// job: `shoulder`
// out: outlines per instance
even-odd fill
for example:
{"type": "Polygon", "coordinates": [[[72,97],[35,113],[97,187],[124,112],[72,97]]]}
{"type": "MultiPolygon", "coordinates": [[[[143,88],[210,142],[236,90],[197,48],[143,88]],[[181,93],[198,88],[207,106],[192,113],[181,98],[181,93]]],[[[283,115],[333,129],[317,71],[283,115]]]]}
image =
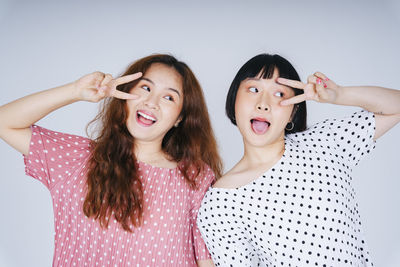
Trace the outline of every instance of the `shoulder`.
{"type": "Polygon", "coordinates": [[[335,118],[328,118],[318,122],[312,125],[307,127],[307,129],[301,132],[294,133],[286,135],[286,138],[292,141],[303,142],[312,142],[316,140],[322,142],[326,141],[348,131],[353,130],[364,129],[367,123],[369,127],[373,122],[374,114],[365,110],[361,110],[348,115],[343,117],[335,118]]]}
{"type": "Polygon", "coordinates": [[[214,181],[215,179],[215,175],[212,169],[206,164],[202,162],[201,164],[190,164],[189,166],[185,166],[185,164],[181,162],[179,163],[178,164],[178,173],[184,177],[184,176],[188,179],[193,182],[194,188],[193,188],[195,191],[202,190],[209,187],[214,181]]]}
{"type": "Polygon", "coordinates": [[[33,125],[31,126],[32,132],[32,136],[41,139],[47,143],[61,143],[73,145],[81,145],[86,146],[90,145],[91,141],[90,139],[82,136],[71,134],[56,131],[47,129],[43,127],[37,125],[33,125]]]}
{"type": "Polygon", "coordinates": [[[86,158],[91,152],[92,144],[92,140],[81,136],[59,132],[50,130],[39,126],[33,125],[32,127],[32,136],[30,142],[29,155],[26,159],[32,159],[39,158],[45,161],[50,160],[55,163],[62,164],[65,162],[80,161],[86,158]]]}
{"type": "Polygon", "coordinates": [[[210,183],[212,183],[215,179],[215,175],[213,171],[209,165],[205,163],[203,163],[199,176],[202,177],[210,183]]]}
{"type": "Polygon", "coordinates": [[[239,161],[237,164],[228,171],[221,176],[214,184],[215,187],[223,187],[223,188],[227,187],[231,187],[232,185],[231,186],[232,181],[237,180],[237,178],[243,176],[243,174],[245,171],[241,165],[239,161]]]}

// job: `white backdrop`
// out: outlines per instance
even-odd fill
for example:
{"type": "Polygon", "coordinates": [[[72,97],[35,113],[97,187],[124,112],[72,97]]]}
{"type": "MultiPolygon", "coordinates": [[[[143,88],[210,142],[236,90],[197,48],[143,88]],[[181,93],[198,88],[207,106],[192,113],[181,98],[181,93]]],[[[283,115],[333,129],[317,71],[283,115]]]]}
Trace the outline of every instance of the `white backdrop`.
{"type": "MultiPolygon", "coordinates": [[[[344,85],[377,85],[400,89],[399,75],[400,47],[400,4],[395,1],[284,1],[220,1],[185,1],[97,1],[73,2],[8,1],[0,0],[0,74],[1,82],[0,105],[34,92],[72,81],[87,73],[97,70],[117,75],[133,60],[154,53],[170,53],[187,63],[193,70],[203,86],[213,124],[227,171],[238,160],[242,152],[240,134],[224,115],[225,98],[229,85],[240,66],[254,55],[265,52],[281,54],[294,64],[303,80],[316,70],[322,71],[338,83],[344,85]]],[[[23,157],[0,140],[0,266],[51,266],[53,250],[53,219],[51,199],[48,191],[42,184],[24,175],[23,157]]],[[[400,124],[380,139],[374,152],[363,161],[355,172],[355,184],[367,241],[376,266],[400,266],[400,198],[399,151],[400,124]]],[[[84,135],[85,124],[97,113],[97,104],[77,103],[54,112],[41,121],[39,125],[55,130],[84,135]]],[[[309,103],[309,125],[328,117],[339,117],[354,112],[357,108],[309,103]]]]}

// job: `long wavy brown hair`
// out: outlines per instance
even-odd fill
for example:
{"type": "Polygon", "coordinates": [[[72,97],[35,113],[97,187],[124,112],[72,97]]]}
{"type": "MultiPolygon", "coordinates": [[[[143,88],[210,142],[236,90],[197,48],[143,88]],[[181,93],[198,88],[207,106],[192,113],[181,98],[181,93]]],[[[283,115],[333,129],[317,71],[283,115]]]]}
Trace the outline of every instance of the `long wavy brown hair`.
{"type": "MultiPolygon", "coordinates": [[[[126,121],[128,117],[128,111],[125,99],[109,98],[104,101],[101,110],[94,120],[89,123],[88,127],[96,122],[98,127],[97,136],[92,142],[92,151],[88,163],[87,186],[87,192],[83,207],[84,214],[88,217],[92,217],[99,221],[102,227],[107,227],[112,216],[126,231],[133,232],[133,227],[141,225],[143,214],[143,190],[138,171],[134,150],[134,139],[126,127],[126,121]]],[[[199,83],[189,67],[172,56],[163,54],[157,54],[140,59],[129,66],[123,75],[141,72],[145,74],[152,64],[161,63],[174,69],[181,75],[183,83],[183,107],[180,115],[182,119],[177,127],[172,127],[163,138],[162,149],[172,160],[176,161],[187,182],[194,188],[198,186],[196,177],[201,173],[206,164],[211,168],[217,178],[221,176],[222,168],[222,162],[217,150],[217,145],[211,125],[203,93],[199,83]]],[[[139,80],[118,86],[118,90],[128,93],[139,80]]]]}

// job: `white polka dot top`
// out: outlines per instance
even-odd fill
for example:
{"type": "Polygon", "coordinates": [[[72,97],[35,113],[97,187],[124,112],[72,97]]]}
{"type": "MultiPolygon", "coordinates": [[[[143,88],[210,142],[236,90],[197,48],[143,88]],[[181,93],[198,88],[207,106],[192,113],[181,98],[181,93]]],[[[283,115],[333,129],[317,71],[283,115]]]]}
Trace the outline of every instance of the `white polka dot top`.
{"type": "Polygon", "coordinates": [[[32,126],[32,134],[29,155],[25,157],[26,173],[40,181],[49,189],[52,198],[54,213],[55,235],[55,246],[53,262],[53,266],[197,266],[196,260],[208,259],[210,256],[196,225],[197,212],[205,192],[214,179],[212,171],[207,167],[198,177],[199,190],[192,189],[178,168],[172,169],[155,167],[141,162],[138,163],[140,178],[143,184],[144,194],[144,209],[142,226],[134,229],[133,233],[125,232],[115,219],[111,219],[108,228],[102,228],[96,220],[87,218],[83,212],[83,204],[86,194],[86,164],[90,151],[90,140],[82,137],[52,131],[36,126],[32,126]]]}
{"type": "Polygon", "coordinates": [[[368,253],[362,232],[360,218],[355,197],[355,192],[352,186],[352,169],[374,146],[375,119],[373,113],[361,111],[348,118],[340,120],[327,120],[314,126],[303,132],[285,136],[285,151],[281,159],[270,169],[251,183],[235,189],[209,188],[204,198],[198,214],[197,223],[215,264],[219,266],[373,266],[368,253]]]}

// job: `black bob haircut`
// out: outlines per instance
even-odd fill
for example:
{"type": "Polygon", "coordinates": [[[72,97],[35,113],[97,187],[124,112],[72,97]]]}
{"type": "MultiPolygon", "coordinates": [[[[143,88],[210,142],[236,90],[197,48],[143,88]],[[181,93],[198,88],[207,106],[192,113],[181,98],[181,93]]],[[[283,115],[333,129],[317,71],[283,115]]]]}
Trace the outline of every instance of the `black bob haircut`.
{"type": "MultiPolygon", "coordinates": [[[[233,124],[236,125],[235,112],[235,105],[237,92],[242,81],[248,78],[262,77],[264,79],[271,79],[276,68],[280,77],[300,81],[299,75],[289,61],[279,55],[261,54],[252,58],[243,65],[238,72],[232,82],[229,90],[227,96],[225,110],[226,110],[226,114],[233,124]]],[[[292,121],[294,125],[293,129],[289,130],[285,130],[285,134],[300,132],[306,130],[307,116],[306,102],[304,101],[294,105],[292,117],[292,121]]],[[[296,96],[303,93],[301,89],[292,88],[296,96]]]]}

